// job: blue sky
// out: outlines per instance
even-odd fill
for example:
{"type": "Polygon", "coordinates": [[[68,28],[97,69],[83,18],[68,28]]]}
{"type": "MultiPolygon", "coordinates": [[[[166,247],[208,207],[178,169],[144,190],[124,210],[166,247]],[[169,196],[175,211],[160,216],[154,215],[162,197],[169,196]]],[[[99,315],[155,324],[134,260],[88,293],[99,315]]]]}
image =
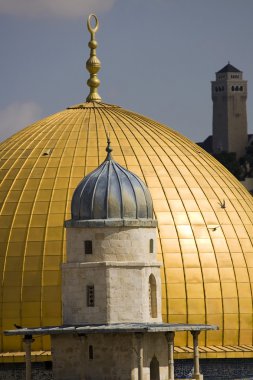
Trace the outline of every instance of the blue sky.
{"type": "Polygon", "coordinates": [[[0,140],[4,139],[33,121],[85,100],[88,93],[86,82],[88,74],[84,66],[89,55],[88,46],[89,34],[86,28],[86,20],[89,13],[96,12],[100,22],[100,28],[96,36],[99,43],[97,54],[103,64],[99,76],[101,83],[99,92],[105,102],[116,104],[148,116],[169,126],[195,141],[201,141],[211,133],[212,121],[212,107],[210,83],[215,77],[215,72],[222,68],[228,61],[244,72],[244,77],[248,82],[248,116],[249,132],[253,133],[253,51],[252,47],[253,29],[253,0],[70,0],[0,0],[0,46],[1,50],[0,69],[0,140]]]}

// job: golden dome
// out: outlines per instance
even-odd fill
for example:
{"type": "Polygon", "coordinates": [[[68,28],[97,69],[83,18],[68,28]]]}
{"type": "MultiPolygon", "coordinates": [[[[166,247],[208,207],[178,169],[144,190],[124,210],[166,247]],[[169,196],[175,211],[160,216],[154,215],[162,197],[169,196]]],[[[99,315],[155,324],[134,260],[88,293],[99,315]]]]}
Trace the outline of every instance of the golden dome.
{"type": "MultiPolygon", "coordinates": [[[[61,323],[61,279],[60,266],[65,254],[65,235],[63,221],[70,218],[70,206],[73,192],[80,180],[105,160],[106,133],[109,132],[116,161],[137,175],[147,184],[153,199],[155,215],[158,221],[158,255],[162,265],[162,312],[164,321],[215,324],[220,325],[220,331],[200,335],[200,345],[235,345],[252,344],[252,323],[253,237],[253,204],[251,195],[222,165],[191,141],[167,127],[138,114],[104,103],[89,102],[72,107],[34,123],[0,144],[0,198],[1,203],[0,220],[0,265],[2,278],[1,297],[1,329],[12,329],[14,323],[24,326],[56,325],[61,323]]],[[[16,351],[21,349],[20,338],[3,337],[3,351],[16,351]]],[[[33,349],[48,349],[49,345],[47,338],[36,338],[33,349]]],[[[187,334],[181,333],[175,344],[187,346],[187,334]]]]}

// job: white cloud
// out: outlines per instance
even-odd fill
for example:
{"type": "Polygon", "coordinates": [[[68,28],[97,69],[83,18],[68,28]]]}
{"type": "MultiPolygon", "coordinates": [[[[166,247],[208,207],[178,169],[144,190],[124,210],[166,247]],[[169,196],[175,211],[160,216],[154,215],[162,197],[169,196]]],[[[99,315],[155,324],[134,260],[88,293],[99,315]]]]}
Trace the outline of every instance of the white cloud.
{"type": "Polygon", "coordinates": [[[32,17],[56,16],[66,18],[74,18],[87,16],[90,13],[107,11],[112,7],[117,0],[0,0],[0,13],[1,13],[19,16],[32,17]]]}
{"type": "Polygon", "coordinates": [[[0,141],[4,140],[21,129],[25,127],[40,118],[42,112],[41,107],[37,104],[33,102],[28,102],[24,103],[14,103],[8,106],[4,109],[0,110],[0,141]]]}

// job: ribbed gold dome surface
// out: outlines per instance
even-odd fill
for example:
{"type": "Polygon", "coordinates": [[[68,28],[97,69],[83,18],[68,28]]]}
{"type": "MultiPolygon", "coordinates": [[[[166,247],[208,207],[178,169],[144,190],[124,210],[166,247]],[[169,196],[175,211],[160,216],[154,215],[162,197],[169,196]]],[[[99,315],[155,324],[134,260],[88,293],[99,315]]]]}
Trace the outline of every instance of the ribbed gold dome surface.
{"type": "MultiPolygon", "coordinates": [[[[0,264],[2,280],[1,295],[1,329],[12,329],[14,323],[24,326],[53,325],[61,323],[61,279],[60,266],[65,254],[65,232],[63,226],[64,219],[70,219],[70,205],[73,191],[82,178],[97,167],[105,159],[106,131],[109,132],[115,160],[139,176],[147,185],[153,198],[155,214],[158,221],[158,255],[162,263],[163,303],[163,321],[216,324],[220,326],[220,331],[202,335],[200,345],[233,345],[252,344],[252,325],[253,235],[253,204],[251,196],[232,175],[215,160],[188,139],[160,124],[142,116],[117,107],[99,103],[86,103],[65,110],[35,123],[0,144],[1,186],[0,240],[1,258],[0,264]]],[[[4,351],[16,351],[21,349],[20,338],[2,337],[4,351]]],[[[46,349],[50,346],[46,338],[37,338],[32,349],[46,349]]],[[[178,334],[176,344],[187,346],[187,335],[178,334]]]]}

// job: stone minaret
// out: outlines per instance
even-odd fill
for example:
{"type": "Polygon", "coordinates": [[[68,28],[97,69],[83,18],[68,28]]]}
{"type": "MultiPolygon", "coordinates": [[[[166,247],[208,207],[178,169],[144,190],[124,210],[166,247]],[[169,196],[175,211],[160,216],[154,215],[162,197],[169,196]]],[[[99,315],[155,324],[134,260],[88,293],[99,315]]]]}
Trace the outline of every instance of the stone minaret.
{"type": "Polygon", "coordinates": [[[148,189],[138,177],[118,164],[112,159],[110,144],[108,140],[106,160],[96,170],[85,177],[75,190],[72,200],[72,219],[66,222],[67,232],[67,261],[63,266],[63,282],[62,286],[63,308],[63,325],[101,324],[135,322],[142,323],[161,322],[161,296],[160,265],[156,260],[156,222],[153,218],[153,209],[151,197],[148,189]]]}
{"type": "Polygon", "coordinates": [[[237,158],[239,158],[245,154],[245,148],[247,144],[248,137],[247,132],[247,114],[246,110],[247,90],[247,81],[243,80],[243,73],[229,63],[226,66],[216,73],[216,80],[212,82],[213,117],[213,153],[219,153],[223,151],[236,153],[237,158]]]}

